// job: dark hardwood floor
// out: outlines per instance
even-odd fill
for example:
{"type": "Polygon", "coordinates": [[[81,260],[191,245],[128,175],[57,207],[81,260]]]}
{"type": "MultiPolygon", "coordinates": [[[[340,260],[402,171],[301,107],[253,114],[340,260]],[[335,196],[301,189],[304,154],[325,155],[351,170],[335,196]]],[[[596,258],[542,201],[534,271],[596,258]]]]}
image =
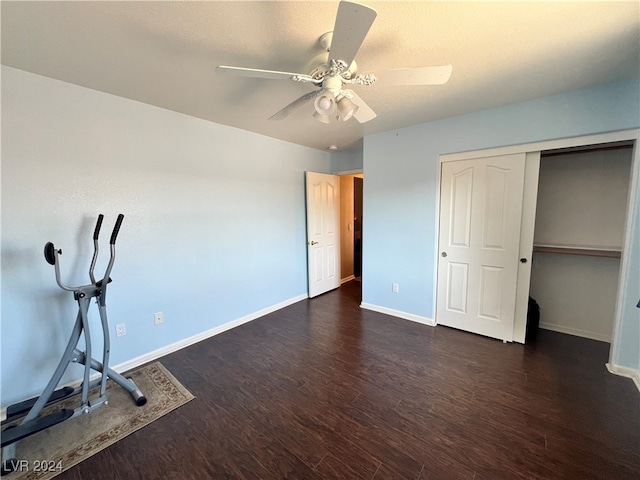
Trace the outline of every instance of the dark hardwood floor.
{"type": "Polygon", "coordinates": [[[163,364],[195,395],[196,399],[60,475],[60,479],[421,479],[640,479],[640,395],[631,380],[607,373],[608,344],[542,330],[535,345],[508,344],[443,327],[430,327],[360,309],[360,284],[351,281],[336,291],[291,306],[160,359],[163,364]]]}

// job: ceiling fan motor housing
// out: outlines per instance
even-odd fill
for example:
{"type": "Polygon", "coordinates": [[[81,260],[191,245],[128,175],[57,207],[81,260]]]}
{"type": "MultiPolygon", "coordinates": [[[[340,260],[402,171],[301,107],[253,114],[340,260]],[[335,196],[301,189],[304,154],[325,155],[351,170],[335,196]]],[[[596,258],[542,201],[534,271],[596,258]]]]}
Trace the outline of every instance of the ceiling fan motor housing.
{"type": "MultiPolygon", "coordinates": [[[[312,78],[319,80],[323,79],[327,75],[331,72],[329,57],[331,43],[333,36],[333,32],[327,32],[320,37],[318,42],[322,50],[322,52],[313,57],[309,63],[307,70],[312,78]]],[[[340,74],[346,79],[351,79],[356,75],[357,69],[357,65],[355,60],[340,74]]]]}
{"type": "Polygon", "coordinates": [[[327,90],[331,92],[336,97],[338,97],[342,91],[343,81],[342,77],[339,75],[329,75],[324,77],[322,84],[323,90],[327,90]]]}

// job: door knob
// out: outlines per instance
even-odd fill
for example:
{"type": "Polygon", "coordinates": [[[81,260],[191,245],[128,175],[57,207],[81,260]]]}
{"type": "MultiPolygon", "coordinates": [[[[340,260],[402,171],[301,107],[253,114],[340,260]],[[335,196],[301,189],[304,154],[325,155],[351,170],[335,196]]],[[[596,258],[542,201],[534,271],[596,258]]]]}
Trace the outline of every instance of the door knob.
{"type": "Polygon", "coordinates": [[[319,243],[320,242],[313,241],[313,239],[310,243],[310,245],[315,245],[319,243]]]}
{"type": "Polygon", "coordinates": [[[443,257],[447,257],[447,253],[446,252],[442,252],[441,255],[443,257]]]}
{"type": "Polygon", "coordinates": [[[522,263],[527,263],[527,258],[521,258],[520,261],[522,263]]]}

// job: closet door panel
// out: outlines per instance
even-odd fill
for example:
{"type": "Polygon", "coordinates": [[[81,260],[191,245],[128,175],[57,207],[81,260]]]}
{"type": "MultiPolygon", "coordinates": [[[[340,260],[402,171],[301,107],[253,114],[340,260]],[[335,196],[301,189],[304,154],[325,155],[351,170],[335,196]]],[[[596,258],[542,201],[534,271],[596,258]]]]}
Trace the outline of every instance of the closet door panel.
{"type": "Polygon", "coordinates": [[[437,323],[479,334],[510,341],[513,337],[524,179],[525,157],[523,153],[517,154],[448,162],[442,163],[440,226],[436,319],[437,323]]]}

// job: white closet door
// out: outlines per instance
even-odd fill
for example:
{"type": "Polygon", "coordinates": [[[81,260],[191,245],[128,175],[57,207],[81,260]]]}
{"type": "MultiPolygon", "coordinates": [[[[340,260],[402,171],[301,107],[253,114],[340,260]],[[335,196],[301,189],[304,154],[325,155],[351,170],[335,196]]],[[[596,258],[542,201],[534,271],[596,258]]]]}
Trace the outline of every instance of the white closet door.
{"type": "Polygon", "coordinates": [[[449,162],[442,163],[440,215],[439,252],[437,291],[436,322],[440,324],[491,337],[509,341],[513,340],[514,322],[525,165],[525,153],[449,162]]]}

